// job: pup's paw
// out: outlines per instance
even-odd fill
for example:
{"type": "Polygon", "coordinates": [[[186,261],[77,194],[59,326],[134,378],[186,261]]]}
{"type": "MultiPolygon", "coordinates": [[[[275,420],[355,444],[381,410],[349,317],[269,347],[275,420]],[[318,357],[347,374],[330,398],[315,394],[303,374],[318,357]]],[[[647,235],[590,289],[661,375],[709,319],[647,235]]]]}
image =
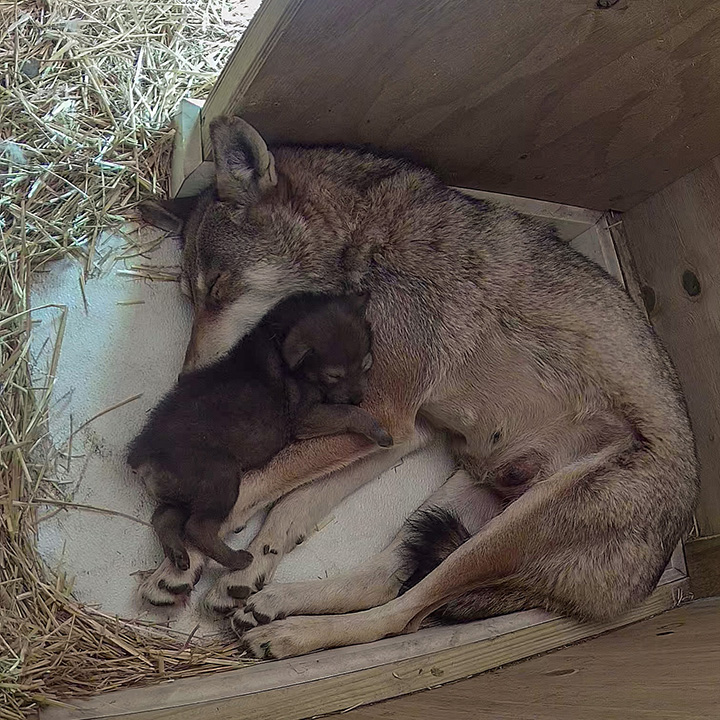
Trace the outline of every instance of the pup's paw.
{"type": "Polygon", "coordinates": [[[385,448],[392,447],[394,443],[392,436],[375,420],[373,418],[370,422],[369,428],[366,432],[367,437],[381,447],[385,448]]]}
{"type": "Polygon", "coordinates": [[[165,550],[166,557],[168,557],[178,571],[184,572],[190,569],[190,558],[185,548],[181,546],[173,547],[167,546],[165,550]]]}
{"type": "Polygon", "coordinates": [[[380,447],[384,448],[388,448],[394,446],[394,441],[392,436],[386,431],[381,427],[373,439],[380,447]]]}
{"type": "Polygon", "coordinates": [[[254,558],[252,554],[245,550],[237,550],[232,552],[232,563],[229,567],[229,569],[239,571],[248,568],[252,563],[254,558]]]}

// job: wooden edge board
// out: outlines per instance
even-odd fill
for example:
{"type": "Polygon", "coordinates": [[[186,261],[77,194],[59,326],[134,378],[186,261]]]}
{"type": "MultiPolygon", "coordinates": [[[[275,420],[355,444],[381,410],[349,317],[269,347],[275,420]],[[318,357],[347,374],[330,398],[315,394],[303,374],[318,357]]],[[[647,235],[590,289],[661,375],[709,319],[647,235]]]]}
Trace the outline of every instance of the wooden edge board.
{"type": "Polygon", "coordinates": [[[685,596],[689,582],[683,578],[658,587],[643,604],[614,621],[606,623],[584,623],[535,611],[461,625],[429,628],[413,635],[390,638],[366,645],[325,651],[300,658],[259,664],[245,669],[142,688],[133,688],[73,702],[74,707],[52,707],[40,713],[42,720],[203,720],[300,720],[414,692],[454,681],[600,634],[658,614],[677,605],[685,596]],[[499,627],[512,616],[517,622],[523,615],[527,626],[493,635],[487,628],[494,622],[499,627]]]}

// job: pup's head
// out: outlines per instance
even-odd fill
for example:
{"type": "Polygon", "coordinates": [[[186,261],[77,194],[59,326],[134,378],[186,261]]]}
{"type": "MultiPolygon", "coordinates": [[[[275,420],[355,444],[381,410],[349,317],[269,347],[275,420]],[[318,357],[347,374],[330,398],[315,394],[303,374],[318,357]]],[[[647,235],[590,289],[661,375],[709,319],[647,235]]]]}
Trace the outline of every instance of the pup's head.
{"type": "Polygon", "coordinates": [[[181,288],[193,303],[194,321],[183,369],[187,371],[210,363],[227,352],[279,301],[292,293],[307,290],[319,292],[338,292],[337,257],[327,238],[317,238],[317,232],[310,233],[296,197],[291,198],[290,181],[276,172],[274,157],[257,131],[239,118],[219,118],[211,124],[210,131],[215,161],[215,185],[196,197],[165,201],[153,200],[140,205],[143,217],[154,225],[181,234],[183,241],[181,288]]]}
{"type": "Polygon", "coordinates": [[[282,350],[284,359],[290,369],[321,390],[325,403],[359,404],[363,400],[367,383],[367,374],[372,364],[370,328],[364,317],[366,298],[362,296],[349,296],[331,300],[320,308],[304,316],[292,327],[283,344],[282,350]]]}

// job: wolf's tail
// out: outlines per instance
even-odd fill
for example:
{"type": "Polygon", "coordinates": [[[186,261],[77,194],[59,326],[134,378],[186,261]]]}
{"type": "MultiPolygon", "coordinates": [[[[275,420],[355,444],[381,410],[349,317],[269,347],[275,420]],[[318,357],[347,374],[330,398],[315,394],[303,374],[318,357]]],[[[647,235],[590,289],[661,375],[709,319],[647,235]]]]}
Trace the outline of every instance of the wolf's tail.
{"type": "Polygon", "coordinates": [[[401,549],[408,578],[400,591],[404,592],[418,583],[445,560],[445,559],[472,536],[455,512],[435,505],[417,510],[405,523],[405,537],[401,549]]]}

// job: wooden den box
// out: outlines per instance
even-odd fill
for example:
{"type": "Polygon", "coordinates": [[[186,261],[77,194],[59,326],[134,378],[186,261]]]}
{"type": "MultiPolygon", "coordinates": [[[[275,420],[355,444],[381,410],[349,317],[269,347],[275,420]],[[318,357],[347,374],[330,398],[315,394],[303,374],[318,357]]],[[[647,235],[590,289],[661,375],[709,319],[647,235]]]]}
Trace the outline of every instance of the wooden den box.
{"type": "Polygon", "coordinates": [[[446,182],[476,196],[489,197],[556,224],[563,238],[614,275],[645,310],[674,360],[683,383],[696,434],[702,470],[702,494],[694,537],[686,546],[689,570],[680,547],[647,603],[609,625],[585,625],[535,610],[464,625],[425,629],[413,635],[144,688],[124,690],[44,711],[46,720],[92,719],[193,720],[299,720],[439,685],[607,631],[666,610],[687,596],[717,594],[720,589],[720,376],[717,370],[720,330],[720,158],[720,3],[707,0],[560,0],[552,4],[494,0],[332,0],[265,0],[205,103],[187,100],[178,119],[171,188],[176,196],[194,195],[212,180],[208,124],[217,115],[238,114],[255,126],[269,143],[364,144],[411,157],[435,169],[446,182]]]}

